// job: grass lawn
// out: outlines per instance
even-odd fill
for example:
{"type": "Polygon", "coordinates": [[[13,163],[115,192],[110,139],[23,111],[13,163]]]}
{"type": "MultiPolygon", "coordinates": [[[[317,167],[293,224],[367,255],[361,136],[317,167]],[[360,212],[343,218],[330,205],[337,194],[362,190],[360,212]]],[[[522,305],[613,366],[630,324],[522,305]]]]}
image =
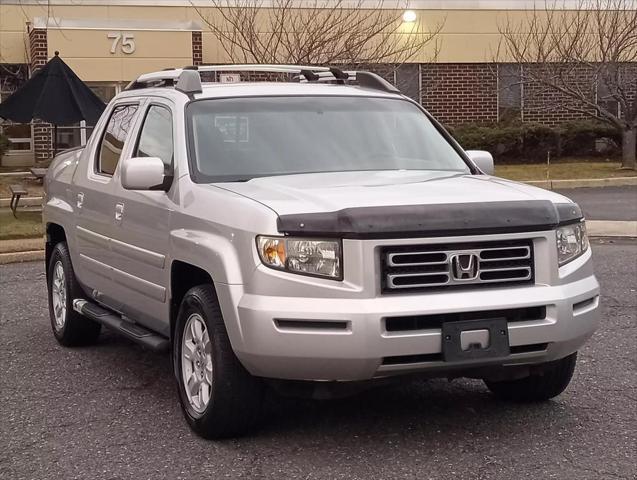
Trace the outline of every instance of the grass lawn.
{"type": "Polygon", "coordinates": [[[11,211],[2,209],[0,212],[0,240],[41,237],[43,232],[41,212],[22,212],[18,211],[17,218],[14,218],[11,211]]]}
{"type": "Polygon", "coordinates": [[[32,178],[25,178],[14,176],[0,176],[0,197],[12,197],[9,189],[9,185],[14,184],[21,184],[28,192],[28,196],[42,196],[43,188],[41,182],[32,178]]]}
{"type": "Polygon", "coordinates": [[[0,165],[0,173],[17,172],[28,172],[30,167],[26,166],[4,166],[0,165]]]}
{"type": "MultiPolygon", "coordinates": [[[[553,180],[570,179],[589,179],[637,176],[637,171],[631,170],[621,169],[621,163],[617,162],[567,161],[561,160],[550,165],[549,179],[553,180]]],[[[495,174],[500,177],[518,181],[543,180],[547,179],[547,164],[520,164],[518,165],[496,165],[495,170],[495,174]]]]}

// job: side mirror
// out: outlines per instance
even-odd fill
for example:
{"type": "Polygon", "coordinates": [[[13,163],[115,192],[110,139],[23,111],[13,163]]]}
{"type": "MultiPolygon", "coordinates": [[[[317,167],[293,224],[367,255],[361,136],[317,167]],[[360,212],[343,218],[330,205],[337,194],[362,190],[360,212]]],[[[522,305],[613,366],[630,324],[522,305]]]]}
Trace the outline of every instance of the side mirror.
{"type": "Polygon", "coordinates": [[[164,163],[160,158],[154,157],[134,157],[132,158],[126,158],[122,160],[121,169],[121,178],[122,186],[128,190],[164,190],[165,179],[164,170],[164,163]]]}
{"type": "Polygon", "coordinates": [[[485,151],[477,150],[467,150],[466,153],[475,165],[483,172],[488,175],[494,175],[494,161],[492,156],[489,152],[485,151]]]}

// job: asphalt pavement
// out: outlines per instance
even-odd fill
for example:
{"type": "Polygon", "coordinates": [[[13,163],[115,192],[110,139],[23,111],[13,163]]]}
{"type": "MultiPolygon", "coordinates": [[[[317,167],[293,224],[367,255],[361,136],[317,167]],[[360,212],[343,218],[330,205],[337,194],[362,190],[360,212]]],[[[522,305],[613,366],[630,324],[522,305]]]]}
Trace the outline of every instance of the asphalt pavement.
{"type": "Polygon", "coordinates": [[[615,187],[577,188],[560,190],[559,193],[568,197],[579,204],[583,210],[587,220],[606,220],[629,221],[637,221],[637,186],[618,186],[615,187]]]}
{"type": "Polygon", "coordinates": [[[512,405],[495,400],[478,380],[406,380],[399,386],[378,388],[350,398],[334,401],[297,400],[270,394],[261,429],[249,437],[219,442],[204,441],[191,433],[181,415],[168,356],[153,354],[107,331],[96,346],[68,350],[57,345],[50,331],[46,301],[43,267],[41,262],[0,266],[0,479],[218,479],[222,478],[321,479],[578,479],[635,479],[637,451],[637,241],[594,242],[597,272],[602,285],[603,313],[599,330],[581,351],[574,379],[566,392],[553,401],[537,405],[512,405]]]}

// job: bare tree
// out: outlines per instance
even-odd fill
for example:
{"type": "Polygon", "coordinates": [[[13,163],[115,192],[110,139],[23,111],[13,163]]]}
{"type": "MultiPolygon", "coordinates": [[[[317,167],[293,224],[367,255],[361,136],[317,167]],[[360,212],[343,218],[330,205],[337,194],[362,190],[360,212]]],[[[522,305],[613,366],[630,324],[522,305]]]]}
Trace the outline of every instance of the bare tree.
{"type": "Polygon", "coordinates": [[[408,61],[425,49],[433,58],[437,54],[438,46],[435,40],[443,24],[435,25],[425,32],[421,31],[419,22],[404,23],[401,18],[407,5],[397,1],[391,5],[381,0],[373,2],[361,0],[273,0],[266,2],[262,0],[210,0],[211,9],[196,8],[201,17],[218,39],[222,49],[229,61],[245,63],[286,64],[309,64],[313,65],[340,64],[352,67],[381,63],[397,66],[408,61]]]}
{"type": "Polygon", "coordinates": [[[622,165],[626,168],[636,169],[637,104],[637,6],[633,0],[581,0],[577,8],[557,8],[556,4],[547,2],[544,9],[531,11],[522,21],[513,21],[509,18],[500,28],[501,40],[498,51],[498,61],[512,61],[521,65],[521,81],[527,91],[534,91],[548,99],[545,103],[546,108],[555,109],[559,108],[592,117],[615,127],[622,135],[622,165]]]}

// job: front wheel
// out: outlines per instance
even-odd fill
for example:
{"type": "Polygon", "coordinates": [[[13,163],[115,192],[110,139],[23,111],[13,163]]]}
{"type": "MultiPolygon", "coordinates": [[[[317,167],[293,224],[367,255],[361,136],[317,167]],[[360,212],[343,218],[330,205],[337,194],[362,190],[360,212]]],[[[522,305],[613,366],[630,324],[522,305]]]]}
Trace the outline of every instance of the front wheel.
{"type": "Polygon", "coordinates": [[[214,439],[241,435],[250,430],[256,423],[259,417],[263,396],[263,385],[259,379],[250,375],[241,364],[233,352],[227,333],[213,285],[200,285],[189,290],[182,300],[173,337],[173,359],[182,409],[186,419],[195,432],[205,438],[214,439]]]}
{"type": "Polygon", "coordinates": [[[548,400],[558,395],[564,391],[571,381],[575,368],[577,356],[576,352],[562,359],[544,364],[539,372],[535,373],[523,378],[509,381],[493,381],[485,380],[485,384],[494,395],[504,400],[518,402],[539,402],[548,400]]]}

